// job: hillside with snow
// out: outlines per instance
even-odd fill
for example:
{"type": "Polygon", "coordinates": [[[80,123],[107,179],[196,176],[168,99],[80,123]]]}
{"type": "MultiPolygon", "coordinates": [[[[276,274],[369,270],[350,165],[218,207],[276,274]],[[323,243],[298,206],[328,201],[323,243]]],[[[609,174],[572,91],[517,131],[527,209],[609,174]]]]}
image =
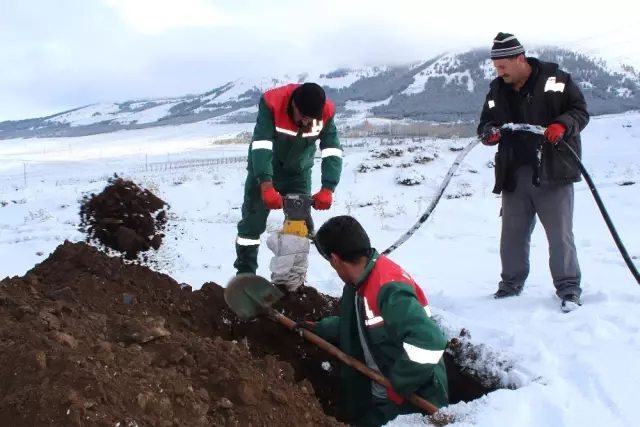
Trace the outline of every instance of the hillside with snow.
{"type": "MultiPolygon", "coordinates": [[[[403,66],[373,67],[358,69],[343,68],[323,73],[308,73],[270,77],[247,77],[224,83],[202,94],[166,99],[131,100],[122,102],[98,103],[46,117],[0,123],[0,138],[78,136],[125,130],[203,122],[210,124],[237,123],[250,123],[254,121],[259,97],[263,91],[286,83],[313,81],[325,86],[329,97],[337,104],[339,126],[359,124],[366,119],[374,118],[428,122],[474,122],[478,117],[489,83],[496,75],[486,49],[476,49],[470,51],[449,53],[403,66]]],[[[527,53],[542,59],[556,62],[572,74],[582,87],[592,115],[611,114],[640,109],[640,73],[632,67],[622,64],[609,64],[599,59],[568,50],[556,48],[540,48],[527,53]]]]}

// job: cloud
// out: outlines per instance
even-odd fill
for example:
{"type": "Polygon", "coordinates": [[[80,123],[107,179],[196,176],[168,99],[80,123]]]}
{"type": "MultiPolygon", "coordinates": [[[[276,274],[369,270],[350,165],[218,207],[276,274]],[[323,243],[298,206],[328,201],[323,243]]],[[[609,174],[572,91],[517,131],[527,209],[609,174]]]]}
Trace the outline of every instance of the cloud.
{"type": "Polygon", "coordinates": [[[229,17],[225,17],[215,6],[211,1],[203,0],[104,0],[105,4],[117,10],[121,17],[132,29],[143,34],[157,34],[169,30],[196,27],[213,27],[231,23],[229,17]]]}
{"type": "MultiPolygon", "coordinates": [[[[601,52],[632,57],[639,54],[634,42],[640,35],[630,12],[604,21],[599,10],[577,7],[569,2],[558,3],[554,0],[538,0],[535,7],[521,12],[470,0],[437,3],[420,0],[395,0],[391,3],[360,0],[326,0],[321,3],[301,0],[173,0],[67,0],[60,2],[45,0],[20,0],[6,3],[0,16],[0,52],[3,62],[0,72],[0,120],[38,116],[97,102],[108,102],[151,97],[175,96],[203,92],[233,79],[248,76],[278,76],[306,71],[326,71],[342,66],[358,66],[423,60],[447,50],[459,50],[477,46],[489,46],[497,31],[514,31],[526,47],[538,43],[552,43],[601,52]]],[[[610,0],[607,7],[624,9],[628,6],[620,0],[610,0]]]]}

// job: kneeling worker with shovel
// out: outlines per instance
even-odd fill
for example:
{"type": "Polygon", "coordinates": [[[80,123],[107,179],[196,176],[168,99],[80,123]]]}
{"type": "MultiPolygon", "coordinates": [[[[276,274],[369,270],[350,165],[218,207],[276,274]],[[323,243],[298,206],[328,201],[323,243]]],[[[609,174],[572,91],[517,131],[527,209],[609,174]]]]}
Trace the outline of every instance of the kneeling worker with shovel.
{"type": "Polygon", "coordinates": [[[343,362],[340,379],[343,411],[342,421],[357,427],[376,427],[384,425],[400,415],[415,413],[430,415],[449,404],[447,375],[443,355],[447,342],[444,334],[432,319],[425,294],[412,278],[398,265],[371,247],[369,238],[361,225],[352,216],[336,216],[322,225],[315,236],[315,245],[345,283],[341,300],[339,316],[330,316],[315,322],[293,321],[271,307],[284,296],[283,292],[266,278],[249,273],[238,274],[225,287],[225,301],[238,317],[247,319],[264,314],[323,349],[343,362]]]}
{"type": "Polygon", "coordinates": [[[315,323],[297,322],[296,330],[307,329],[338,347],[346,354],[362,362],[388,379],[392,387],[385,387],[371,380],[351,366],[343,366],[341,373],[341,393],[348,422],[356,426],[381,426],[400,415],[424,412],[409,402],[410,395],[415,394],[437,407],[448,405],[448,384],[443,354],[447,341],[442,331],[432,319],[425,294],[412,278],[398,265],[371,247],[369,237],[359,222],[351,216],[336,216],[324,223],[315,236],[316,246],[345,283],[340,304],[340,315],[327,317],[315,323]]]}

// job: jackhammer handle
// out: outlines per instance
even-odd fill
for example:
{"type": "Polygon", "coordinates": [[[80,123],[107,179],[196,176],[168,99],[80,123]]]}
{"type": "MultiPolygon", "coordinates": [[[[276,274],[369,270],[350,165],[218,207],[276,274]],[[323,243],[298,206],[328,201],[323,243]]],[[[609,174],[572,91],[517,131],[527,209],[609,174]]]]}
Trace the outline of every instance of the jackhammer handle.
{"type": "MultiPolygon", "coordinates": [[[[308,330],[302,329],[303,337],[340,360],[347,365],[357,370],[381,385],[389,388],[393,387],[387,378],[355,359],[347,355],[336,347],[308,330]]],[[[430,416],[439,410],[436,406],[413,393],[407,400],[413,404],[426,412],[430,416]]],[[[270,317],[277,321],[289,329],[293,329],[297,324],[293,321],[277,311],[273,309],[268,309],[270,317]]]]}

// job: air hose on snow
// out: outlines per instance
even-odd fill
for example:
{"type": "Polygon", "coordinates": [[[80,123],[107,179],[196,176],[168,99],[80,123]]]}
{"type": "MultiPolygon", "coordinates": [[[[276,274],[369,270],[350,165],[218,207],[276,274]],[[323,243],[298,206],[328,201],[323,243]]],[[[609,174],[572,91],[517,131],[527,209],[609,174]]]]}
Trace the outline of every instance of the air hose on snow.
{"type": "Polygon", "coordinates": [[[393,244],[382,253],[383,255],[387,255],[397,248],[412,236],[419,227],[428,219],[435,208],[454,174],[466,156],[480,141],[480,139],[475,138],[459,153],[449,170],[431,202],[425,211],[414,225],[393,244]]]}
{"type": "MultiPolygon", "coordinates": [[[[614,225],[599,194],[591,177],[584,166],[575,150],[563,139],[561,139],[562,146],[568,150],[574,158],[581,173],[584,177],[607,226],[628,268],[639,285],[640,283],[640,274],[633,262],[620,238],[614,225]]],[[[545,128],[540,126],[528,125],[512,125],[508,126],[515,130],[523,130],[532,132],[538,134],[544,134],[545,128]]]]}

